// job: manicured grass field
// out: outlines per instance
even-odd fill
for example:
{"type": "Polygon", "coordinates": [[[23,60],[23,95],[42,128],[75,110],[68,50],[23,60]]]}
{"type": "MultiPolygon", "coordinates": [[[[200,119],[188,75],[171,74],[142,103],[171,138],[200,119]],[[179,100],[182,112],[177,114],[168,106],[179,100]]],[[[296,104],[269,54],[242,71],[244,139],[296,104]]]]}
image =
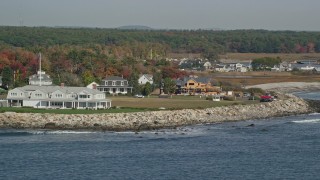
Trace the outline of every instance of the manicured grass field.
{"type": "Polygon", "coordinates": [[[181,96],[173,95],[172,97],[166,98],[160,98],[157,96],[153,96],[142,98],[125,97],[121,96],[117,97],[108,97],[112,99],[112,104],[113,106],[124,107],[141,108],[145,108],[158,109],[162,107],[168,109],[187,109],[202,108],[206,108],[224,106],[236,104],[249,104],[258,102],[256,101],[251,101],[240,99],[242,100],[230,101],[223,101],[217,102],[206,100],[206,98],[205,97],[195,96],[181,96]]]}
{"type": "Polygon", "coordinates": [[[24,108],[10,107],[1,107],[0,109],[0,113],[7,112],[27,113],[44,113],[63,114],[88,114],[107,113],[120,113],[133,112],[137,112],[150,111],[150,109],[138,108],[117,108],[119,109],[114,108],[103,110],[90,110],[70,109],[42,109],[30,108],[22,107],[24,108]]]}
{"type": "Polygon", "coordinates": [[[104,110],[89,110],[67,109],[40,109],[24,107],[20,108],[6,107],[0,107],[0,113],[6,112],[29,113],[43,113],[66,114],[84,114],[107,113],[115,113],[138,112],[160,110],[159,108],[168,110],[183,109],[193,109],[197,108],[200,109],[214,107],[233,105],[240,104],[248,104],[257,103],[258,101],[241,100],[231,101],[223,101],[217,102],[206,100],[206,97],[194,96],[178,96],[174,95],[174,96],[167,98],[160,98],[157,96],[153,96],[142,98],[137,98],[125,96],[121,96],[109,97],[108,98],[112,99],[112,108],[104,110]]]}

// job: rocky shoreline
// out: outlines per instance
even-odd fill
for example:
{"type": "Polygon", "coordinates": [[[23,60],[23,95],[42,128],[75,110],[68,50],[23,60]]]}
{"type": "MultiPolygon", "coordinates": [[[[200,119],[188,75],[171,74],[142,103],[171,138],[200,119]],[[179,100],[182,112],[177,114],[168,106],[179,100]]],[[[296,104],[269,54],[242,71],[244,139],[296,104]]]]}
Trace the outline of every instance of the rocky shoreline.
{"type": "Polygon", "coordinates": [[[187,125],[209,123],[216,123],[232,121],[236,121],[254,119],[260,119],[309,113],[315,111],[315,108],[309,102],[289,94],[287,99],[270,102],[247,105],[237,105],[220,107],[203,109],[190,109],[167,111],[157,111],[130,113],[117,113],[95,114],[52,114],[22,113],[6,112],[0,114],[0,128],[26,128],[39,129],[82,130],[84,129],[106,131],[131,131],[150,130],[164,128],[173,128],[187,125]]]}

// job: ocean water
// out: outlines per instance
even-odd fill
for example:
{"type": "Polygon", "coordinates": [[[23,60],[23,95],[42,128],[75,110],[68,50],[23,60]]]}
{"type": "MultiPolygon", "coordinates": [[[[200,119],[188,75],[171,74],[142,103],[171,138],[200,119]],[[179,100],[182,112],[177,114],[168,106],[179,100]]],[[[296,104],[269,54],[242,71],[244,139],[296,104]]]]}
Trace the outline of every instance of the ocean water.
{"type": "MultiPolygon", "coordinates": [[[[136,134],[132,132],[107,132],[73,131],[18,130],[6,129],[0,130],[0,179],[143,179],[300,179],[320,179],[320,113],[313,114],[258,120],[189,126],[176,129],[168,129],[156,131],[146,131],[136,134]]],[[[309,98],[313,98],[314,94],[304,95],[309,98]]]]}

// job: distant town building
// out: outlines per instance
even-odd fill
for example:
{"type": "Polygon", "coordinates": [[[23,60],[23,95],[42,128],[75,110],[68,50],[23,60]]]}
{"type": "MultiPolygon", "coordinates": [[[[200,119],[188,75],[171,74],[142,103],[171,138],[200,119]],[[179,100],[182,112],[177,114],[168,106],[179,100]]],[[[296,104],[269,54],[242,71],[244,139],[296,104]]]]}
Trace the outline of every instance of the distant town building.
{"type": "Polygon", "coordinates": [[[212,64],[208,61],[204,63],[203,66],[206,70],[207,68],[207,70],[212,68],[212,64]]]}
{"type": "Polygon", "coordinates": [[[43,71],[38,71],[37,74],[31,75],[29,78],[29,85],[52,85],[52,80],[49,75],[45,74],[45,72],[43,71]]]}

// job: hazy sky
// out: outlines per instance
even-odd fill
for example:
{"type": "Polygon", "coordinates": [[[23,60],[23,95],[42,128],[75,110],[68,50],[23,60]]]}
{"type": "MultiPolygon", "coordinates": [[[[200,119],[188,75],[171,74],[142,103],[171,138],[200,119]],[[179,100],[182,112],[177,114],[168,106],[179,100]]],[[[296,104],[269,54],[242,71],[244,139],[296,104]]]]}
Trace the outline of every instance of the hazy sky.
{"type": "Polygon", "coordinates": [[[101,27],[112,28],[127,25],[145,25],[153,28],[170,29],[205,29],[210,28],[233,29],[256,29],[279,30],[297,30],[320,31],[320,0],[0,0],[0,25],[4,25],[17,26],[21,24],[25,26],[70,26],[101,27]]]}

